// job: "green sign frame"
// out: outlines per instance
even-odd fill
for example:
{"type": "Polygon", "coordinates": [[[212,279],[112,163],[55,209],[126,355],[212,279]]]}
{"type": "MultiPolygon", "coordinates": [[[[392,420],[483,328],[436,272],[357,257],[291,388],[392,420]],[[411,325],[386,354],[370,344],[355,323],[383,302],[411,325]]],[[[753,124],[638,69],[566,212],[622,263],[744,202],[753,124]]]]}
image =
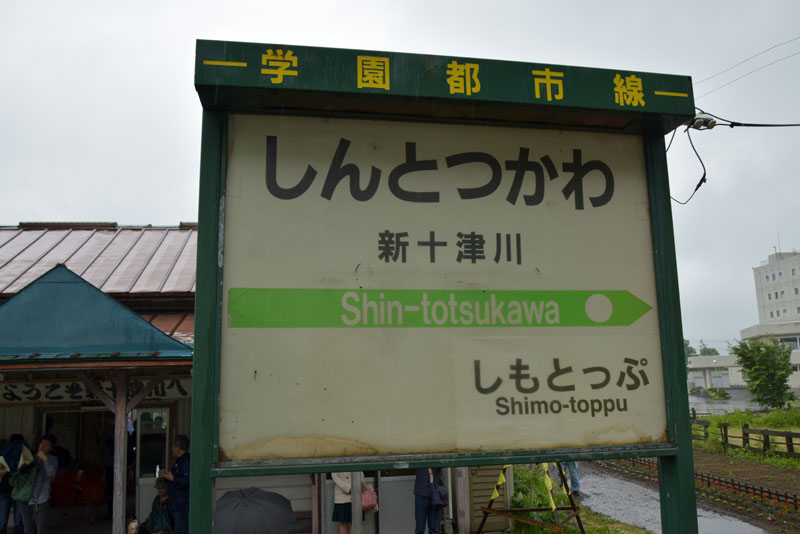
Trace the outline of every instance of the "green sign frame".
{"type": "MultiPolygon", "coordinates": [[[[663,135],[695,116],[690,77],[628,71],[454,57],[304,47],[281,44],[258,44],[199,40],[196,49],[195,85],[203,106],[201,153],[195,344],[192,403],[191,531],[195,534],[211,534],[214,478],[350,470],[365,470],[436,466],[444,467],[649,456],[658,458],[662,529],[667,534],[693,534],[697,532],[696,505],[676,261],[665,148],[663,135]],[[666,443],[586,448],[248,462],[220,462],[219,435],[220,344],[222,320],[222,241],[227,153],[227,121],[230,113],[279,114],[526,126],[639,135],[643,139],[653,245],[667,422],[666,443]]],[[[260,295],[254,294],[247,305],[258,309],[260,295]]]]}

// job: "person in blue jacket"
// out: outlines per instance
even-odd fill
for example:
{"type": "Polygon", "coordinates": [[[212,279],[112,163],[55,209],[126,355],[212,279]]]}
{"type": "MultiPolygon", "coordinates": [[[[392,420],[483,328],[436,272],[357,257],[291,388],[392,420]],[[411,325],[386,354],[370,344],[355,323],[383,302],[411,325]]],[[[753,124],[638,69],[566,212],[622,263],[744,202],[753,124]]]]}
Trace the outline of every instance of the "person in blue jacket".
{"type": "Polygon", "coordinates": [[[189,534],[189,514],[190,468],[189,439],[184,435],[178,435],[172,448],[173,455],[177,458],[170,472],[161,471],[158,475],[172,482],[169,501],[174,523],[174,534],[189,534]]]}
{"type": "Polygon", "coordinates": [[[425,534],[426,522],[429,534],[438,534],[439,518],[441,507],[434,505],[431,494],[433,484],[442,485],[442,468],[423,468],[416,470],[416,474],[414,490],[415,500],[415,534],[425,534]]]}

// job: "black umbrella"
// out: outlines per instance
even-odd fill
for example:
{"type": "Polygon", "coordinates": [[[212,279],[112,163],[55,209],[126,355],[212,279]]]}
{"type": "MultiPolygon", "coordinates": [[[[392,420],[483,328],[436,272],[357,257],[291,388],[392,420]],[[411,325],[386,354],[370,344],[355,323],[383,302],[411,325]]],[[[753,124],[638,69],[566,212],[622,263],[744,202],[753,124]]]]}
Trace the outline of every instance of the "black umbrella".
{"type": "Polygon", "coordinates": [[[217,502],[215,518],[215,534],[286,534],[296,527],[296,519],[289,500],[279,494],[251,487],[241,490],[234,490],[226,492],[217,502]]]}

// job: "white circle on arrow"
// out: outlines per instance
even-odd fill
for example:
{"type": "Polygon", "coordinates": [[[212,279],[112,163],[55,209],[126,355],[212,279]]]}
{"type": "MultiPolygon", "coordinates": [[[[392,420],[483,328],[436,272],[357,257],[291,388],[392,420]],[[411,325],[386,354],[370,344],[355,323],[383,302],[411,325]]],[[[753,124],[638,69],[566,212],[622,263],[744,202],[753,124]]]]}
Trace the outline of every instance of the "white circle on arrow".
{"type": "Polygon", "coordinates": [[[610,319],[613,312],[613,306],[609,298],[601,294],[595,294],[586,299],[585,311],[590,320],[596,323],[604,323],[610,319]]]}

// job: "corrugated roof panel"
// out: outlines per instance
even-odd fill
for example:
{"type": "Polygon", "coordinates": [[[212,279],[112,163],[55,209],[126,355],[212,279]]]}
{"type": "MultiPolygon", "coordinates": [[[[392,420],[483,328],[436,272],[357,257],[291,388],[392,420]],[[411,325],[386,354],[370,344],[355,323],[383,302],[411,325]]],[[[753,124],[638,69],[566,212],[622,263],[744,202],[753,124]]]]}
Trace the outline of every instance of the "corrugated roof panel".
{"type": "Polygon", "coordinates": [[[197,238],[197,230],[191,230],[191,235],[164,286],[161,292],[194,292],[194,286],[196,266],[197,238]]]}
{"type": "Polygon", "coordinates": [[[194,324],[195,314],[186,314],[183,320],[177,326],[173,334],[187,334],[194,335],[194,324]]]}
{"type": "Polygon", "coordinates": [[[0,228],[0,250],[2,250],[2,247],[21,232],[22,230],[15,228],[0,228]]]}
{"type": "Polygon", "coordinates": [[[118,230],[96,230],[85,244],[67,259],[65,265],[74,272],[82,276],[85,271],[90,267],[109,244],[116,234],[118,230]]]}
{"type": "MultiPolygon", "coordinates": [[[[18,277],[14,282],[3,289],[3,293],[16,293],[37,278],[45,273],[55,265],[59,263],[63,263],[73,254],[78,250],[91,234],[92,230],[74,230],[67,231],[65,236],[63,231],[57,232],[63,235],[63,239],[52,247],[52,249],[31,266],[24,272],[20,271],[18,277]]],[[[41,243],[45,238],[41,238],[37,244],[41,243]]],[[[49,231],[48,234],[55,232],[49,231]]],[[[0,284],[0,288],[4,287],[0,284]]]]}
{"type": "Polygon", "coordinates": [[[31,269],[33,265],[49,252],[69,233],[69,230],[62,230],[58,231],[45,231],[36,239],[31,241],[28,245],[20,249],[18,253],[9,259],[2,268],[3,275],[0,284],[0,291],[5,293],[9,284],[13,284],[13,282],[26,272],[31,269]]]}
{"type": "Polygon", "coordinates": [[[108,246],[102,253],[86,271],[82,276],[87,281],[104,291],[108,291],[102,286],[119,264],[126,255],[128,251],[141,235],[142,229],[138,228],[132,229],[122,229],[114,238],[108,246]]]}
{"type": "Polygon", "coordinates": [[[162,284],[169,276],[173,267],[189,236],[191,230],[185,230],[171,229],[152,257],[136,283],[130,291],[132,293],[141,293],[160,292],[162,284]]]}
{"type": "Polygon", "coordinates": [[[143,318],[162,331],[172,337],[184,342],[193,343],[194,337],[194,314],[187,313],[185,314],[169,314],[147,315],[142,315],[143,318]]]}
{"type": "Polygon", "coordinates": [[[136,283],[144,270],[169,230],[164,228],[154,229],[147,228],[141,235],[102,288],[104,292],[115,293],[128,293],[136,283]]]}
{"type": "Polygon", "coordinates": [[[0,249],[0,270],[2,270],[6,264],[39,238],[45,233],[45,230],[36,230],[32,231],[25,231],[13,238],[0,249]]]}
{"type": "Polygon", "coordinates": [[[90,283],[104,291],[120,294],[131,293],[191,293],[195,291],[197,234],[196,224],[182,223],[177,227],[119,227],[114,223],[59,223],[20,223],[20,227],[0,227],[0,295],[6,297],[17,293],[39,276],[58,264],[63,264],[90,283]]]}

